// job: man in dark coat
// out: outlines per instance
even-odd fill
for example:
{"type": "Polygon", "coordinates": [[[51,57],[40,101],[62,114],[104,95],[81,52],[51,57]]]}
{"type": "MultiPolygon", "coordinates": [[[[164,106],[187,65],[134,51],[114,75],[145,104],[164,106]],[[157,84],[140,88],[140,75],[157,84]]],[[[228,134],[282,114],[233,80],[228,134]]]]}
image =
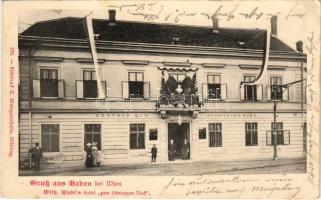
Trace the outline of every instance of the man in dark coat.
{"type": "Polygon", "coordinates": [[[36,142],[34,147],[30,150],[28,151],[31,153],[31,157],[34,164],[33,165],[33,169],[36,170],[40,170],[40,164],[42,157],[42,148],[40,147],[38,142],[36,142]]]}
{"type": "Polygon", "coordinates": [[[87,143],[86,150],[86,159],[85,164],[87,168],[93,167],[93,160],[92,147],[91,143],[87,143]]]}
{"type": "Polygon", "coordinates": [[[189,159],[190,149],[190,145],[187,141],[187,139],[184,139],[184,143],[182,149],[182,156],[183,160],[187,160],[189,159]]]}
{"type": "Polygon", "coordinates": [[[157,148],[155,144],[154,144],[151,150],[152,155],[152,159],[151,162],[156,162],[157,152],[157,148]]]}
{"type": "Polygon", "coordinates": [[[173,142],[173,138],[172,140],[171,138],[169,148],[168,149],[169,161],[174,161],[175,160],[174,157],[176,150],[176,148],[173,142]]]}

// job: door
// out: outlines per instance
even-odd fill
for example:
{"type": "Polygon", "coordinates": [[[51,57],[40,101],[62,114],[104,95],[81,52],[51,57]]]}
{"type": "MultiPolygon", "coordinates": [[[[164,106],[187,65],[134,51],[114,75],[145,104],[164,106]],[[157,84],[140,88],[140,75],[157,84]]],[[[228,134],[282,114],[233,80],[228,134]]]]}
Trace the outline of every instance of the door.
{"type": "MultiPolygon", "coordinates": [[[[170,149],[171,140],[173,140],[173,143],[175,147],[174,159],[182,159],[182,151],[185,138],[187,141],[187,143],[190,143],[190,124],[188,123],[183,123],[180,125],[177,124],[179,123],[168,123],[168,149],[170,149]]],[[[188,158],[189,160],[189,155],[188,158]]]]}

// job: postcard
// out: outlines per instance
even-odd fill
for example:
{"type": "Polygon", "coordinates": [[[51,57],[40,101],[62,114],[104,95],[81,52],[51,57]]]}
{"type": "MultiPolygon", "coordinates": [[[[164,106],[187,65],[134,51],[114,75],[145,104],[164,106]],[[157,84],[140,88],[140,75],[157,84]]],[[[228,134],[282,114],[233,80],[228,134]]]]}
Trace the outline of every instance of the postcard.
{"type": "Polygon", "coordinates": [[[8,1],[3,1],[2,40],[2,136],[1,195],[6,198],[96,198],[209,199],[318,199],[320,194],[319,176],[320,90],[320,1],[132,1],[8,1]]]}

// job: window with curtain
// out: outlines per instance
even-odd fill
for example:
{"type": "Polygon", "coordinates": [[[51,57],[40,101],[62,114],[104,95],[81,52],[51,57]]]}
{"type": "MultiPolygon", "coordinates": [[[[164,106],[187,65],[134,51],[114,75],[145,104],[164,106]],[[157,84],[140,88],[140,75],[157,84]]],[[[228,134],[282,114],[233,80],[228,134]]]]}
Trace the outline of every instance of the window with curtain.
{"type": "Polygon", "coordinates": [[[130,149],[145,149],[145,124],[130,124],[130,149]]]}
{"type": "Polygon", "coordinates": [[[246,146],[254,146],[258,145],[258,124],[255,122],[251,122],[253,123],[245,123],[245,136],[246,146]]]}
{"type": "Polygon", "coordinates": [[[84,149],[85,149],[87,144],[89,143],[93,144],[92,143],[96,142],[98,150],[101,150],[101,124],[85,124],[84,127],[84,149]]]}
{"type": "Polygon", "coordinates": [[[96,73],[95,71],[84,70],[83,73],[83,90],[84,98],[97,98],[98,94],[97,84],[96,73]]]}
{"type": "Polygon", "coordinates": [[[42,124],[41,127],[41,145],[44,153],[45,152],[59,152],[59,124],[42,124]]]}
{"type": "MultiPolygon", "coordinates": [[[[248,101],[256,101],[257,99],[257,86],[255,85],[246,85],[245,83],[244,88],[244,95],[245,95],[244,99],[248,101]]],[[[256,76],[244,76],[244,82],[247,82],[254,81],[255,77],[256,76]]]]}
{"type": "Polygon", "coordinates": [[[143,98],[144,96],[144,77],[143,72],[129,72],[128,77],[129,75],[129,94],[129,98],[143,98]]]}
{"type": "Polygon", "coordinates": [[[218,147],[222,146],[222,123],[210,123],[209,126],[209,146],[212,147],[218,147]]]}
{"type": "Polygon", "coordinates": [[[58,97],[58,69],[40,69],[40,93],[41,97],[58,97]]]}
{"type": "Polygon", "coordinates": [[[282,77],[270,77],[271,91],[271,100],[281,100],[283,99],[282,94],[282,77]]]}
{"type": "Polygon", "coordinates": [[[221,79],[220,75],[209,75],[207,76],[208,92],[208,98],[211,99],[221,99],[221,79]]]}

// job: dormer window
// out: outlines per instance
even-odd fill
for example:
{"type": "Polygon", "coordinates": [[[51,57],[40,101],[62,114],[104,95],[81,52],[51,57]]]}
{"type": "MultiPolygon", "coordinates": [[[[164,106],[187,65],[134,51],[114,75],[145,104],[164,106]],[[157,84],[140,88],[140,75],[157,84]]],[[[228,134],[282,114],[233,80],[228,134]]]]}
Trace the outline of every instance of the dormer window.
{"type": "Polygon", "coordinates": [[[173,45],[180,45],[180,38],[178,37],[173,37],[172,42],[173,45]]]}

